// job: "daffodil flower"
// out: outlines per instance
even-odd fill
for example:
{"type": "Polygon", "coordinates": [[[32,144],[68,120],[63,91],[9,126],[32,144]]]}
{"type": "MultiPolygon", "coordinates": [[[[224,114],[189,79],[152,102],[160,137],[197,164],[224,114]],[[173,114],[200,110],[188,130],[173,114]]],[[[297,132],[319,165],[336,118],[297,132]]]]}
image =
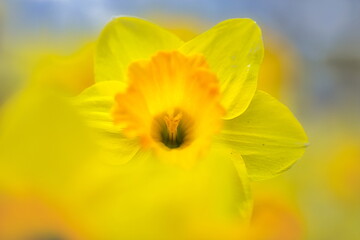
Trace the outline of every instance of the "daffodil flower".
{"type": "Polygon", "coordinates": [[[103,134],[103,145],[115,153],[117,161],[124,163],[145,155],[165,162],[172,163],[187,168],[193,166],[207,155],[211,146],[220,146],[225,149],[223,158],[233,158],[236,163],[244,162],[249,177],[254,180],[270,178],[289,168],[304,152],[307,142],[307,137],[302,127],[288,108],[266,93],[256,89],[258,73],[263,56],[263,46],[260,27],[251,19],[231,19],[220,23],[208,31],[185,43],[169,32],[145,20],[129,17],[121,17],[113,20],[105,27],[98,41],[95,56],[95,85],[85,90],[77,99],[83,113],[91,126],[98,128],[103,134]]]}

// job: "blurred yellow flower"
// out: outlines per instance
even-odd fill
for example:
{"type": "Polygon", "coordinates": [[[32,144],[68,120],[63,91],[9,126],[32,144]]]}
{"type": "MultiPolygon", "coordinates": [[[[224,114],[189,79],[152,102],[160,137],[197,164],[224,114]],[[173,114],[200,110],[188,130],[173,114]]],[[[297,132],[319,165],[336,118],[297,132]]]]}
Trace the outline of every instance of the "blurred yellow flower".
{"type": "Polygon", "coordinates": [[[258,72],[263,56],[263,48],[260,29],[255,22],[249,19],[231,19],[220,23],[208,31],[185,43],[169,32],[153,24],[141,19],[128,17],[121,17],[113,20],[106,26],[98,40],[95,57],[95,85],[85,90],[77,99],[79,105],[91,125],[98,128],[103,132],[105,147],[118,148],[117,157],[121,162],[126,162],[136,157],[139,152],[152,154],[166,162],[171,162],[184,166],[191,166],[208,152],[208,147],[220,145],[228,150],[223,158],[234,156],[238,162],[244,161],[250,178],[256,180],[265,179],[276,175],[287,169],[302,156],[307,142],[307,138],[300,124],[287,108],[268,94],[256,90],[258,72]]]}
{"type": "Polygon", "coordinates": [[[258,83],[258,89],[265,91],[278,99],[293,100],[292,90],[296,85],[301,71],[302,65],[301,59],[293,45],[288,40],[286,37],[271,29],[266,29],[264,34],[266,38],[266,45],[264,53],[264,59],[260,69],[258,83]]]}
{"type": "Polygon", "coordinates": [[[280,195],[276,196],[270,194],[270,195],[258,197],[254,200],[254,210],[250,227],[249,231],[249,235],[248,239],[265,240],[271,239],[286,240],[298,240],[303,239],[304,233],[304,224],[300,214],[296,210],[292,203],[286,202],[286,198],[280,195]]]}
{"type": "Polygon", "coordinates": [[[25,193],[19,194],[6,195],[2,194],[0,201],[0,209],[1,213],[0,224],[0,239],[24,239],[28,240],[33,239],[60,239],[87,240],[92,239],[86,235],[86,231],[80,227],[78,222],[74,221],[68,211],[70,209],[64,209],[59,205],[51,201],[44,196],[34,196],[34,193],[25,193]]]}
{"type": "Polygon", "coordinates": [[[305,220],[303,210],[299,206],[299,198],[298,200],[296,185],[288,178],[289,174],[285,174],[265,182],[253,182],[252,185],[254,207],[250,225],[248,230],[249,235],[247,239],[266,240],[270,239],[285,240],[297,240],[304,239],[307,229],[307,223],[305,220]]]}
{"type": "Polygon", "coordinates": [[[338,138],[341,139],[341,143],[336,143],[336,147],[333,147],[331,153],[328,158],[330,159],[327,168],[325,179],[330,188],[337,198],[343,201],[345,201],[347,206],[351,206],[353,205],[358,206],[360,197],[360,174],[359,176],[360,168],[360,141],[355,137],[344,134],[342,135],[338,134],[338,138]]]}

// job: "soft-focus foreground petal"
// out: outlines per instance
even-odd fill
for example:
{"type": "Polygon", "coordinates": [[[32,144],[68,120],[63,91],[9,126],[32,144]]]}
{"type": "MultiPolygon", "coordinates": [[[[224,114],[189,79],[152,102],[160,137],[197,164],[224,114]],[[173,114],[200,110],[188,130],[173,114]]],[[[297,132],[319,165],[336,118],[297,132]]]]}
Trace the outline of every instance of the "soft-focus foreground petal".
{"type": "Polygon", "coordinates": [[[114,124],[111,113],[114,102],[115,95],[120,92],[124,91],[125,87],[125,83],[117,81],[107,81],[98,83],[85,90],[78,96],[76,98],[74,102],[79,112],[83,117],[85,119],[88,126],[95,130],[96,137],[95,138],[97,143],[100,147],[101,158],[108,163],[125,163],[132,159],[136,155],[139,150],[139,143],[135,140],[131,140],[125,137],[122,132],[122,127],[114,124]]]}
{"type": "MultiPolygon", "coordinates": [[[[117,166],[103,165],[101,171],[113,173],[99,179],[99,170],[87,171],[86,178],[90,180],[97,179],[96,184],[91,184],[90,191],[81,195],[85,198],[79,202],[78,210],[95,232],[94,235],[104,240],[121,239],[145,239],[184,240],[201,239],[216,240],[220,239],[229,240],[238,239],[238,234],[244,221],[250,216],[251,205],[247,175],[237,173],[229,156],[229,151],[225,148],[212,149],[211,154],[195,168],[187,170],[152,159],[141,161],[132,161],[125,165],[117,166]]],[[[245,170],[244,166],[237,166],[245,170]]],[[[81,196],[74,199],[81,199],[81,196]]]]}
{"type": "Polygon", "coordinates": [[[202,53],[205,57],[211,68],[217,74],[220,81],[222,94],[222,105],[228,110],[224,119],[231,119],[239,115],[245,111],[249,104],[255,92],[257,84],[257,78],[259,69],[263,56],[263,46],[260,28],[252,19],[231,19],[220,23],[208,31],[202,34],[190,41],[184,44],[180,49],[183,53],[202,53]]]}
{"type": "Polygon", "coordinates": [[[40,191],[50,192],[52,194],[61,195],[66,192],[72,177],[77,171],[85,165],[92,156],[95,149],[87,129],[82,123],[81,119],[68,102],[45,90],[33,87],[22,92],[21,94],[4,106],[1,112],[0,127],[0,188],[9,188],[14,189],[31,188],[40,191]]]}
{"type": "Polygon", "coordinates": [[[138,18],[128,17],[120,17],[112,20],[104,29],[98,41],[95,58],[95,79],[97,82],[102,81],[109,81],[113,80],[126,82],[127,69],[129,64],[134,61],[141,59],[148,59],[157,52],[161,50],[167,50],[176,49],[183,43],[180,39],[171,33],[149,22],[138,18]]]}
{"type": "Polygon", "coordinates": [[[305,150],[308,140],[303,128],[287,107],[282,104],[265,92],[257,91],[251,103],[246,111],[241,115],[231,120],[224,121],[224,127],[222,132],[217,139],[225,142],[236,152],[241,154],[246,165],[248,173],[251,179],[258,180],[269,178],[278,174],[287,169],[297,160],[302,156],[305,150]]]}
{"type": "Polygon", "coordinates": [[[74,95],[78,94],[86,88],[93,84],[94,84],[94,63],[93,65],[95,43],[89,43],[73,54],[68,56],[64,56],[57,54],[48,55],[43,57],[33,72],[31,78],[32,81],[46,86],[50,86],[53,88],[57,88],[69,94],[74,95]]]}

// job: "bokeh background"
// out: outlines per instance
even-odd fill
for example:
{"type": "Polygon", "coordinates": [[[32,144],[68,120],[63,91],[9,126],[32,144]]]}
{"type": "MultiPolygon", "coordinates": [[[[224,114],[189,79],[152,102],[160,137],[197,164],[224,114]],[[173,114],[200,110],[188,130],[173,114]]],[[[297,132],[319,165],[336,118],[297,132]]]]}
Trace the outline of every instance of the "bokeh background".
{"type": "Polygon", "coordinates": [[[145,18],[173,31],[186,40],[227,18],[252,18],[262,27],[265,46],[265,57],[259,80],[259,87],[275,96],[290,107],[305,128],[310,140],[310,145],[304,157],[283,175],[271,180],[253,183],[253,193],[255,205],[252,226],[255,230],[265,233],[261,239],[292,239],[326,240],[333,239],[356,240],[360,235],[360,26],[360,1],[356,0],[248,0],[180,0],[135,0],[129,1],[103,0],[1,0],[0,8],[0,105],[18,89],[24,85],[33,68],[44,54],[52,53],[66,56],[76,51],[88,42],[95,41],[103,26],[114,16],[129,15],[145,18]]]}

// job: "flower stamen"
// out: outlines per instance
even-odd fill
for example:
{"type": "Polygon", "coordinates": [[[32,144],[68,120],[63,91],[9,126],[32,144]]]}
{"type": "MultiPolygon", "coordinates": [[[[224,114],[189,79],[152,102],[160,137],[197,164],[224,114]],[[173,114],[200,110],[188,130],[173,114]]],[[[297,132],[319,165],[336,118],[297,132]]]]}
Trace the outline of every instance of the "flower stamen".
{"type": "Polygon", "coordinates": [[[175,116],[173,116],[173,113],[169,114],[164,116],[164,120],[166,125],[169,138],[169,140],[171,143],[175,143],[177,136],[178,128],[180,121],[182,117],[182,113],[179,113],[175,116]]]}

